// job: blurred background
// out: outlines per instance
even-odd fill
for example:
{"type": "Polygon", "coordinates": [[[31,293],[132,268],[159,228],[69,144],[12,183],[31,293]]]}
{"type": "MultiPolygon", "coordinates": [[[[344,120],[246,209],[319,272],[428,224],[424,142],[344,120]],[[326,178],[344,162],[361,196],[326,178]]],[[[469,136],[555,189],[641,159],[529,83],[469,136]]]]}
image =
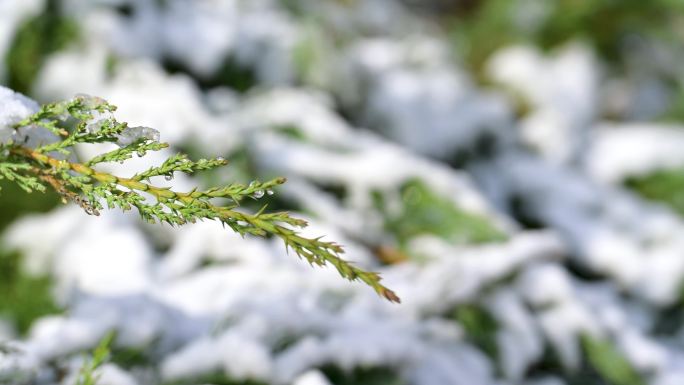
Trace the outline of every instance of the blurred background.
{"type": "Polygon", "coordinates": [[[110,330],[117,331],[110,358],[102,369],[99,385],[684,385],[684,43],[684,1],[667,0],[0,0],[0,83],[45,104],[84,93],[103,97],[119,107],[117,119],[158,129],[172,148],[155,158],[109,167],[126,175],[180,150],[196,158],[222,156],[231,162],[227,168],[172,181],[180,189],[286,176],[289,183],[248,208],[290,211],[312,222],[306,232],[345,244],[346,258],[384,275],[386,284],[402,296],[402,305],[391,305],[360,284],[346,282],[330,269],[314,269],[290,255],[276,239],[241,238],[211,222],[176,228],[143,224],[134,213],[107,212],[94,219],[50,194],[25,194],[6,181],[0,183],[0,384],[73,384],[85,357],[110,330]]]}

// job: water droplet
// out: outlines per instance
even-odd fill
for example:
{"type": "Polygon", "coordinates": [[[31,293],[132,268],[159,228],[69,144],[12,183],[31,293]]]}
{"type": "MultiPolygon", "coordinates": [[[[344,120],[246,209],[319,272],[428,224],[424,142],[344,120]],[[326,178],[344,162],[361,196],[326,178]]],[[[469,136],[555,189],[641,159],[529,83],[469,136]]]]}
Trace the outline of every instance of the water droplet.
{"type": "Polygon", "coordinates": [[[216,160],[220,162],[224,162],[227,160],[223,157],[217,157],[216,160]]]}
{"type": "Polygon", "coordinates": [[[258,190],[254,192],[253,195],[254,198],[259,199],[263,197],[265,193],[264,192],[263,190],[258,190]]]}
{"type": "Polygon", "coordinates": [[[144,156],[146,152],[143,150],[138,150],[137,153],[138,157],[142,157],[144,156]]]}
{"type": "Polygon", "coordinates": [[[173,175],[167,175],[163,178],[167,181],[170,181],[174,178],[173,175]]]}
{"type": "Polygon", "coordinates": [[[135,127],[128,127],[122,131],[118,138],[117,144],[122,147],[129,145],[133,143],[142,138],[157,142],[159,141],[160,135],[158,131],[148,127],[139,126],[135,127]]]}
{"type": "Polygon", "coordinates": [[[274,195],[274,191],[270,189],[269,189],[267,190],[266,191],[267,195],[271,196],[274,195]]]}

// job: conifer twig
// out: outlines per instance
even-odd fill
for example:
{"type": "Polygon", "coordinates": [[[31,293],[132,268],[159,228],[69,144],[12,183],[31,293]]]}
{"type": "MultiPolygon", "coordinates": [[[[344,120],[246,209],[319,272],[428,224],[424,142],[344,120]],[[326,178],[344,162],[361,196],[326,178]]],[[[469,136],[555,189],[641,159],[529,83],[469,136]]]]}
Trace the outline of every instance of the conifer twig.
{"type": "Polygon", "coordinates": [[[54,135],[57,139],[30,149],[19,142],[0,143],[0,177],[13,180],[26,191],[44,191],[47,185],[60,194],[65,201],[74,201],[89,214],[96,215],[105,208],[136,209],[144,220],[151,223],[166,223],[176,226],[203,220],[216,220],[242,235],[277,236],[300,257],[317,266],[332,264],[345,279],[362,281],[373,288],[378,294],[392,302],[400,301],[395,293],[381,284],[380,275],[356,267],[340,257],[344,250],[337,243],[301,237],[295,229],[304,227],[308,224],[303,220],[291,217],[287,212],[265,213],[263,209],[253,215],[236,209],[245,198],[259,199],[266,194],[273,194],[272,189],[285,182],[283,177],[264,182],[254,181],[247,185],[237,183],[206,189],[181,192],[165,187],[155,186],[149,179],[162,176],[170,180],[176,172],[191,173],[223,166],[228,163],[224,158],[190,160],[183,154],[174,155],[163,163],[129,177],[124,177],[98,170],[97,165],[110,162],[123,163],[136,155],[141,157],[150,152],[167,148],[168,144],[160,142],[157,130],[145,127],[131,127],[114,119],[112,113],[116,108],[101,99],[82,95],[68,101],[45,105],[36,113],[17,124],[15,128],[30,127],[41,127],[54,135]],[[119,145],[117,149],[94,157],[83,163],[67,160],[73,158],[73,146],[80,143],[113,143],[119,145]],[[216,198],[227,198],[231,204],[222,207],[212,202],[216,198]]]}

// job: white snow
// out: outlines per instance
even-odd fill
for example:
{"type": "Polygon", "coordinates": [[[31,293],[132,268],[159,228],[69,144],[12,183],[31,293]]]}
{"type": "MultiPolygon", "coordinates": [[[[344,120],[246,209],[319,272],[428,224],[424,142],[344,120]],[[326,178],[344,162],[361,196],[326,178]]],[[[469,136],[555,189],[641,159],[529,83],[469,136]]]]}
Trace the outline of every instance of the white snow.
{"type": "MultiPolygon", "coordinates": [[[[158,7],[155,1],[129,2],[133,14],[126,16],[113,9],[118,2],[69,1],[66,6],[78,18],[85,40],[50,56],[36,81],[35,96],[45,100],[69,98],[80,92],[100,96],[119,106],[116,117],[135,126],[155,128],[174,148],[122,165],[105,165],[105,170],[127,174],[168,156],[178,148],[189,148],[203,156],[226,156],[244,150],[258,176],[286,175],[290,182],[275,192],[296,216],[311,220],[305,236],[322,236],[346,245],[346,258],[383,275],[385,283],[402,297],[402,305],[387,304],[365,285],[343,281],[332,268],[314,269],[287,252],[277,239],[242,238],[211,222],[176,228],[142,225],[134,213],[107,212],[95,219],[70,206],[18,219],[2,236],[3,246],[21,251],[28,274],[49,274],[54,280],[54,296],[68,311],[36,320],[28,336],[12,343],[20,351],[0,353],[0,379],[36,376],[39,385],[57,384],[54,362],[64,366],[69,381],[82,363],[81,351],[92,349],[109,330],[117,331],[116,347],[140,349],[154,360],[142,369],[104,365],[102,385],[131,385],[195,379],[209,374],[281,384],[331,385],[320,368],[329,364],[344,370],[383,367],[415,385],[564,385],[564,375],[581,366],[583,355],[578,337],[584,333],[610,341],[652,385],[672,385],[684,382],[682,330],[660,337],[653,332],[663,309],[679,302],[684,271],[684,221],[669,208],[645,201],[620,185],[627,178],[684,165],[682,128],[658,123],[599,122],[602,108],[613,108],[624,116],[646,116],[652,107],[634,110],[634,100],[641,99],[630,80],[610,79],[612,92],[599,91],[607,82],[591,50],[577,41],[547,54],[526,46],[507,47],[492,58],[485,72],[505,90],[482,89],[452,55],[445,38],[398,2],[386,0],[348,2],[294,1],[287,5],[308,12],[309,20],[274,0],[167,1],[168,7],[158,7]],[[480,217],[507,237],[505,242],[457,245],[431,234],[421,234],[398,246],[372,196],[383,193],[390,213],[402,210],[401,185],[415,179],[462,211],[480,217]],[[486,355],[451,314],[463,304],[477,305],[496,319],[498,359],[486,355]],[[195,80],[214,77],[227,59],[255,75],[255,87],[243,93],[226,85],[204,88],[195,80]],[[317,62],[315,81],[299,72],[295,51],[308,43],[329,56],[317,62]],[[530,378],[530,369],[539,362],[549,345],[564,367],[552,375],[530,378]],[[406,262],[382,266],[376,256],[383,246],[409,257],[406,262]],[[529,104],[529,114],[516,121],[511,93],[529,104]],[[607,94],[630,92],[617,106],[601,107],[607,94]],[[527,230],[521,216],[539,224],[543,230],[527,230]],[[169,59],[185,67],[178,73],[167,72],[169,59]],[[461,169],[448,164],[463,154],[467,160],[461,169]],[[291,137],[283,128],[297,130],[303,138],[291,137]],[[114,68],[106,69],[110,55],[117,58],[114,68]],[[344,191],[339,198],[325,186],[344,191]]],[[[0,86],[0,142],[27,138],[30,146],[52,139],[35,129],[17,134],[9,127],[39,108],[34,101],[0,86]]],[[[21,19],[42,9],[42,1],[21,2],[21,6],[0,0],[0,54],[21,19]]],[[[173,184],[186,191],[203,179],[177,176],[173,184]]],[[[84,158],[102,151],[104,147],[85,146],[77,150],[84,158]]],[[[0,332],[0,339],[15,338],[13,331],[0,332]]],[[[656,84],[644,94],[660,96],[656,84]]],[[[218,181],[231,178],[230,169],[218,181]]]]}

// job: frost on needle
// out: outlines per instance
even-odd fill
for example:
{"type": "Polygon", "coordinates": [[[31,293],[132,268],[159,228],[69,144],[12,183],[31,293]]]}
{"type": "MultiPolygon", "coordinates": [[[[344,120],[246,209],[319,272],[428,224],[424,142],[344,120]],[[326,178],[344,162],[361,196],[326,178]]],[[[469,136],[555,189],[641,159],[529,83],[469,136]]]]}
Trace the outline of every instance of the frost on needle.
{"type": "Polygon", "coordinates": [[[42,106],[37,112],[13,125],[11,133],[5,133],[5,140],[0,140],[0,178],[11,180],[28,192],[43,191],[49,187],[61,195],[64,201],[73,201],[91,215],[97,215],[105,208],[136,209],[145,221],[182,225],[200,220],[216,220],[242,235],[278,236],[290,250],[313,265],[332,264],[344,278],[365,282],[379,294],[392,302],[400,301],[395,293],[381,284],[381,278],[377,273],[365,271],[340,258],[344,250],[337,243],[301,237],[295,229],[305,227],[307,223],[284,212],[268,213],[262,211],[250,214],[235,210],[243,199],[271,194],[273,188],[285,182],[283,177],[264,182],[253,182],[247,185],[237,183],[203,190],[197,189],[186,192],[179,192],[167,187],[159,187],[150,182],[150,178],[160,176],[170,180],[176,172],[189,173],[216,168],[228,164],[224,158],[191,160],[184,154],[173,155],[161,164],[127,177],[116,175],[98,170],[98,164],[113,162],[123,163],[135,155],[143,157],[147,152],[164,149],[169,145],[159,141],[159,132],[149,127],[130,127],[125,123],[117,121],[112,114],[116,108],[102,99],[85,95],[78,95],[71,100],[42,106]],[[83,143],[112,143],[118,145],[115,149],[82,162],[77,162],[72,146],[83,143]],[[43,141],[29,140],[24,131],[42,132],[43,141]],[[228,198],[229,205],[216,205],[213,198],[228,198]]]}

